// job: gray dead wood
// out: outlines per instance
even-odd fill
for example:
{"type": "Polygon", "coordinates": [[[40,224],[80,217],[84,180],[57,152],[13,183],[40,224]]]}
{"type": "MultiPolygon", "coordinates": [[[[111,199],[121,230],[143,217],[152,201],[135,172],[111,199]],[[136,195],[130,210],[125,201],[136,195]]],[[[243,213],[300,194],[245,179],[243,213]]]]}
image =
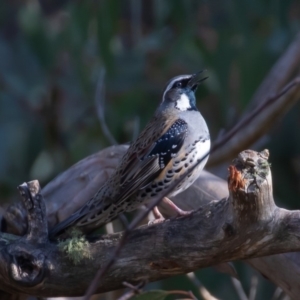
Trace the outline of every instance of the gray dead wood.
{"type": "MultiPolygon", "coordinates": [[[[234,163],[229,183],[230,197],[219,201],[212,201],[204,205],[190,215],[166,221],[160,224],[140,227],[132,232],[118,259],[99,284],[98,293],[121,288],[123,281],[134,283],[144,280],[153,281],[188,272],[228,261],[254,258],[269,255],[300,250],[299,230],[300,226],[300,212],[281,209],[276,206],[273,200],[271,174],[267,160],[268,152],[257,153],[249,150],[241,153],[234,163]]],[[[22,186],[22,198],[28,211],[28,228],[25,236],[19,237],[7,234],[0,234],[0,289],[12,293],[17,292],[39,296],[76,296],[84,293],[97,270],[108,260],[113,250],[117,245],[123,233],[101,236],[87,246],[93,259],[86,258],[76,265],[58,248],[57,244],[49,242],[45,236],[46,224],[45,210],[37,182],[33,181],[27,184],[29,193],[25,192],[26,188],[22,186]]]]}

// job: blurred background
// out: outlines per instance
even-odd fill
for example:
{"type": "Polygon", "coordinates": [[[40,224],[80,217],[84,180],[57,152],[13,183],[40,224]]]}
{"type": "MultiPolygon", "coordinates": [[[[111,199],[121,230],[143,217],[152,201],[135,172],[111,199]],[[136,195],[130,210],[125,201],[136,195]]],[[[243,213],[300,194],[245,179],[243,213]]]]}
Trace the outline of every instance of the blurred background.
{"type": "MultiPolygon", "coordinates": [[[[107,125],[116,142],[121,143],[133,140],[151,117],[161,98],[162,91],[167,81],[175,75],[207,69],[209,79],[197,91],[197,104],[208,123],[213,141],[221,130],[231,128],[243,113],[257,88],[272,66],[295,37],[300,28],[300,2],[296,0],[277,1],[265,0],[150,0],[146,1],[132,0],[82,1],[54,0],[1,0],[0,5],[0,200],[2,205],[17,197],[16,186],[24,181],[38,179],[43,186],[57,175],[79,160],[112,144],[113,140],[103,133],[98,117],[103,113],[107,125]],[[95,101],[104,100],[100,107],[103,111],[96,110],[95,101]]],[[[298,103],[280,122],[276,123],[267,136],[252,148],[257,150],[270,149],[276,203],[290,209],[299,208],[300,184],[300,107],[298,103]]],[[[217,274],[212,268],[198,271],[197,276],[213,295],[222,299],[239,299],[228,275],[217,274]]],[[[235,263],[244,287],[248,293],[252,277],[257,275],[259,279],[256,299],[271,299],[276,287],[244,264],[235,263]]],[[[183,275],[150,285],[149,288],[193,290],[196,296],[200,297],[194,285],[183,275]]]]}

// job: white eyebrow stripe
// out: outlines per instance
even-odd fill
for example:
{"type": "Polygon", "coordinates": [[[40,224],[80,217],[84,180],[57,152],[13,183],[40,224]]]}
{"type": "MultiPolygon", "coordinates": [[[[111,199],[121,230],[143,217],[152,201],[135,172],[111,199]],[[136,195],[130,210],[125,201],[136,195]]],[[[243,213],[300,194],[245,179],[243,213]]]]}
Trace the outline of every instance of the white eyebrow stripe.
{"type": "Polygon", "coordinates": [[[171,89],[171,88],[175,82],[180,80],[187,79],[191,78],[193,76],[191,75],[180,75],[175,77],[170,81],[170,82],[165,89],[164,94],[163,92],[162,102],[164,101],[166,92],[171,89]]]}

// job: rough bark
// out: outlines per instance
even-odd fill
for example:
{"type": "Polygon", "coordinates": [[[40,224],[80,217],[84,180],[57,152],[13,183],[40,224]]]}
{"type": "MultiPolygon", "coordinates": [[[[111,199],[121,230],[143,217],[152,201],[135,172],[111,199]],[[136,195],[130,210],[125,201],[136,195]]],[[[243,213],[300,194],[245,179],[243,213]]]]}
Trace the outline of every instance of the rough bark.
{"type": "MultiPolygon", "coordinates": [[[[271,174],[267,160],[268,152],[243,151],[230,168],[229,186],[230,194],[229,198],[207,203],[188,216],[168,220],[160,224],[140,227],[132,232],[115,263],[98,285],[97,293],[121,288],[124,280],[134,283],[142,280],[153,281],[228,261],[254,258],[269,255],[300,250],[299,230],[300,226],[300,211],[290,211],[278,208],[273,201],[271,174]]],[[[28,228],[25,236],[19,237],[2,233],[0,237],[0,289],[12,293],[18,292],[40,296],[76,296],[84,293],[97,270],[110,258],[110,254],[117,245],[123,233],[100,236],[85,246],[92,258],[84,258],[77,265],[54,243],[49,242],[45,233],[47,229],[45,208],[36,180],[20,187],[24,204],[28,211],[28,228]]]]}

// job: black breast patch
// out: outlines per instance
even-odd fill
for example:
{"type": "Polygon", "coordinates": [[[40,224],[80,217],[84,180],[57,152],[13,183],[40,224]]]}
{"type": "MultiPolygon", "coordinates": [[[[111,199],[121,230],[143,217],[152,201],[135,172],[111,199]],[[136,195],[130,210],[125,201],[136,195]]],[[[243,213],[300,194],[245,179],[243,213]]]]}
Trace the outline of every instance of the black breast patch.
{"type": "Polygon", "coordinates": [[[144,157],[159,156],[159,166],[161,170],[168,164],[172,157],[175,157],[181,148],[184,142],[184,140],[188,130],[188,126],[186,122],[181,119],[177,119],[172,125],[165,134],[158,139],[150,153],[144,157]]]}

